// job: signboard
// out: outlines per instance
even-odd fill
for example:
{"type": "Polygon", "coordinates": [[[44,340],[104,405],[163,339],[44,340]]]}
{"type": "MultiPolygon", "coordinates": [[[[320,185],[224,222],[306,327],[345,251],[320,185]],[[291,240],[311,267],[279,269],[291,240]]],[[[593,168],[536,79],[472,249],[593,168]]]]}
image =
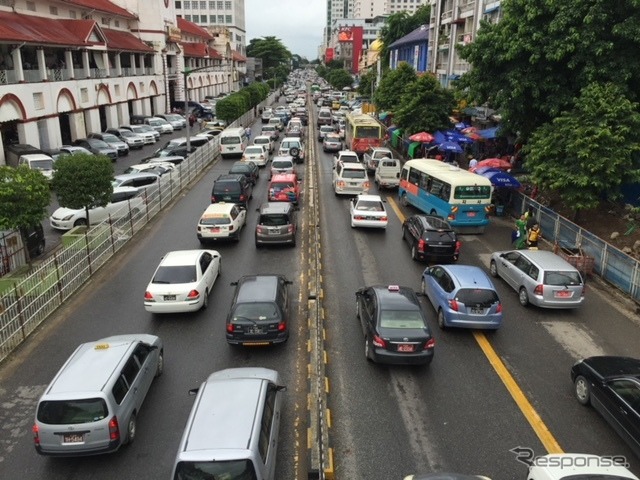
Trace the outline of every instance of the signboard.
{"type": "Polygon", "coordinates": [[[330,48],[326,48],[325,53],[325,63],[331,62],[334,58],[334,49],[329,47],[330,48]]]}
{"type": "Polygon", "coordinates": [[[178,42],[182,40],[181,30],[177,27],[173,26],[167,26],[167,32],[168,40],[172,42],[178,42]]]}

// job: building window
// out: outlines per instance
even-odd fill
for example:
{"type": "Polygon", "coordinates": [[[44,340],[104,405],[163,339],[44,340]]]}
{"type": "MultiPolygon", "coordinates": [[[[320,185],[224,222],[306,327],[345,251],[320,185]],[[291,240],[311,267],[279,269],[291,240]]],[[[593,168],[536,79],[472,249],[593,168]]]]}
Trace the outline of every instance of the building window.
{"type": "Polygon", "coordinates": [[[118,20],[115,20],[114,22],[114,26],[116,27],[120,27],[120,24],[118,20]]]}
{"type": "Polygon", "coordinates": [[[224,24],[224,15],[218,15],[218,22],[216,23],[220,24],[224,24]]]}
{"type": "Polygon", "coordinates": [[[210,15],[209,18],[209,22],[213,24],[215,24],[216,20],[216,16],[214,15],[210,15]]]}
{"type": "Polygon", "coordinates": [[[227,0],[226,2],[225,0],[225,9],[227,10],[231,10],[232,8],[232,2],[227,0]]]}
{"type": "Polygon", "coordinates": [[[186,14],[185,16],[185,20],[190,21],[191,21],[191,16],[190,14],[186,14]]]}
{"type": "Polygon", "coordinates": [[[101,19],[101,23],[104,25],[109,26],[110,24],[110,18],[106,17],[102,17],[101,19]]]}
{"type": "Polygon", "coordinates": [[[217,3],[217,8],[220,10],[224,9],[223,8],[224,2],[220,0],[218,0],[217,3]]]}
{"type": "Polygon", "coordinates": [[[191,8],[191,1],[189,0],[185,0],[184,3],[184,9],[186,10],[190,10],[191,8]]]}
{"type": "Polygon", "coordinates": [[[207,15],[201,15],[200,18],[200,23],[206,24],[207,22],[207,15]]]}
{"type": "Polygon", "coordinates": [[[50,6],[49,8],[51,16],[52,15],[58,15],[58,8],[54,6],[50,6]]]}
{"type": "Polygon", "coordinates": [[[233,23],[232,16],[233,15],[226,15],[226,22],[227,24],[231,24],[233,23]]]}
{"type": "Polygon", "coordinates": [[[180,0],[176,0],[175,3],[175,8],[178,9],[182,9],[182,1],[180,0]]]}
{"type": "Polygon", "coordinates": [[[26,4],[26,9],[30,11],[36,11],[36,7],[35,2],[31,1],[27,1],[26,4]]]}
{"type": "Polygon", "coordinates": [[[207,6],[207,2],[205,1],[200,1],[199,3],[201,11],[202,10],[206,10],[207,6]]]}
{"type": "Polygon", "coordinates": [[[76,11],[72,10],[70,10],[69,13],[69,18],[74,19],[78,18],[77,17],[77,15],[76,11]]]}
{"type": "Polygon", "coordinates": [[[214,10],[215,8],[215,3],[217,2],[213,1],[209,1],[209,8],[210,10],[214,10]]]}

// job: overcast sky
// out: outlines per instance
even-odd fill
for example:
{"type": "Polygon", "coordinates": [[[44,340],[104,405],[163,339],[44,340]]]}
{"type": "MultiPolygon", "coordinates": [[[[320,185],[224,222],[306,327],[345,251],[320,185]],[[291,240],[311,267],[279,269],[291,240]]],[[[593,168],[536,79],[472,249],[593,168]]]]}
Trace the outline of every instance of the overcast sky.
{"type": "Polygon", "coordinates": [[[274,36],[279,39],[292,54],[298,54],[310,60],[316,59],[318,55],[318,47],[322,41],[323,29],[326,24],[326,0],[245,0],[245,16],[247,39],[247,46],[252,38],[259,38],[267,36],[274,36]]]}

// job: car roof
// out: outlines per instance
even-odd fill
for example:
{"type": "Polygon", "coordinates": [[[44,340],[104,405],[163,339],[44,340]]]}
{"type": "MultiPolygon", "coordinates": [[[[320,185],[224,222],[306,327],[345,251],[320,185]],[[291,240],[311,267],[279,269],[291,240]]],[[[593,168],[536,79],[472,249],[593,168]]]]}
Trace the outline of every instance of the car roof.
{"type": "Polygon", "coordinates": [[[550,251],[540,250],[518,250],[522,255],[533,262],[543,270],[563,269],[564,270],[576,270],[576,268],[561,257],[550,251]]]}
{"type": "Polygon", "coordinates": [[[271,179],[271,182],[280,181],[291,181],[293,182],[297,181],[297,176],[294,174],[290,173],[286,173],[284,174],[274,174],[271,179]]]}
{"type": "Polygon", "coordinates": [[[365,168],[362,164],[358,163],[350,162],[344,162],[340,161],[340,162],[343,166],[344,169],[349,170],[364,170],[365,168]]]}
{"type": "Polygon", "coordinates": [[[293,205],[289,202],[266,202],[261,205],[260,210],[260,214],[283,213],[287,213],[293,209],[293,205]]]}
{"type": "Polygon", "coordinates": [[[439,265],[452,276],[461,287],[473,287],[485,289],[495,290],[495,288],[487,273],[482,269],[475,266],[458,264],[456,265],[439,265]]]}
{"type": "Polygon", "coordinates": [[[279,284],[279,280],[283,278],[281,275],[273,274],[258,274],[256,275],[246,275],[240,278],[238,282],[238,289],[237,302],[245,303],[249,303],[269,301],[274,301],[276,298],[276,294],[279,284]]]}
{"type": "Polygon", "coordinates": [[[600,375],[605,378],[628,377],[640,378],[640,359],[636,359],[631,357],[613,356],[593,356],[583,360],[584,363],[592,368],[600,375]]]}
{"type": "Polygon", "coordinates": [[[414,310],[421,310],[419,301],[413,289],[405,286],[376,285],[371,287],[377,296],[379,303],[381,309],[414,310]],[[398,290],[394,290],[395,286],[398,290]]]}
{"type": "Polygon", "coordinates": [[[180,250],[178,251],[171,251],[166,254],[161,260],[160,265],[164,266],[195,265],[196,261],[204,250],[180,250]]]}
{"type": "Polygon", "coordinates": [[[254,144],[257,139],[268,140],[270,143],[271,141],[271,137],[266,135],[259,135],[255,137],[254,138],[254,144]]]}
{"type": "Polygon", "coordinates": [[[236,204],[230,203],[221,202],[219,203],[212,204],[207,207],[203,213],[203,217],[205,215],[212,214],[216,213],[229,214],[236,204]]]}
{"type": "Polygon", "coordinates": [[[272,162],[277,161],[290,161],[293,165],[294,161],[292,156],[275,156],[274,158],[273,156],[272,162]]]}
{"type": "Polygon", "coordinates": [[[281,143],[283,142],[290,141],[294,141],[300,143],[301,143],[301,141],[299,137],[287,137],[283,138],[281,143]]]}
{"type": "Polygon", "coordinates": [[[378,201],[382,202],[382,200],[381,196],[377,195],[365,194],[361,194],[354,198],[358,199],[356,200],[374,201],[378,201]]]}
{"type": "Polygon", "coordinates": [[[123,186],[121,187],[114,187],[113,189],[113,193],[135,193],[139,192],[139,189],[135,187],[127,186],[123,186]]]}
{"type": "Polygon", "coordinates": [[[222,181],[225,182],[242,181],[246,177],[244,175],[240,174],[221,174],[216,180],[216,182],[222,181]]]}
{"type": "MultiPolygon", "coordinates": [[[[140,178],[157,177],[159,178],[161,176],[159,174],[152,172],[132,172],[130,173],[125,173],[114,176],[114,179],[120,180],[122,181],[130,179],[140,178]]],[[[144,165],[149,165],[148,163],[144,165]]]]}

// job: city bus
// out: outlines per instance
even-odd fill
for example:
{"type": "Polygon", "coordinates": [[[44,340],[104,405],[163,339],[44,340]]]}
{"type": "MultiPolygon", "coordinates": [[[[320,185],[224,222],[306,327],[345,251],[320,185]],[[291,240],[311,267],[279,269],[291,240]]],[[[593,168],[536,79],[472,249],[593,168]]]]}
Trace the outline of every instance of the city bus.
{"type": "Polygon", "coordinates": [[[435,159],[416,159],[405,162],[401,174],[398,194],[400,202],[405,206],[410,204],[427,214],[438,215],[448,220],[452,227],[461,233],[482,233],[489,222],[488,215],[490,208],[493,188],[489,179],[479,175],[435,159]]]}
{"type": "Polygon", "coordinates": [[[361,157],[369,147],[378,147],[382,146],[383,136],[383,127],[376,119],[369,115],[365,114],[357,114],[351,113],[346,115],[345,124],[345,140],[346,148],[355,152],[361,157]]]}

